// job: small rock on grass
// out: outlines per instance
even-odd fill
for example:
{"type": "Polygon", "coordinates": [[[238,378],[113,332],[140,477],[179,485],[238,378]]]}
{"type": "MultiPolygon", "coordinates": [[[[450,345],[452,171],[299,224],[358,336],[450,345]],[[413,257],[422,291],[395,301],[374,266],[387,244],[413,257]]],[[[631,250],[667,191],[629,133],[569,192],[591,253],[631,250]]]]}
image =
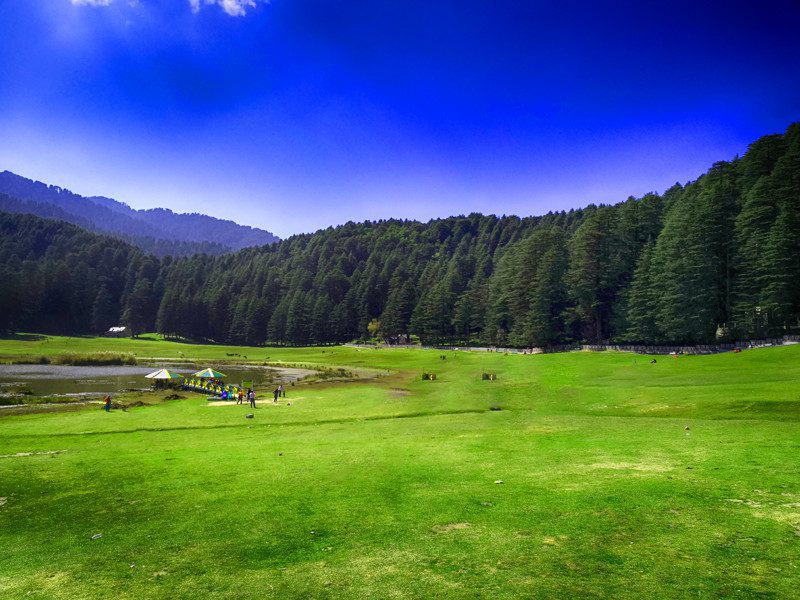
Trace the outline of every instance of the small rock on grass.
{"type": "Polygon", "coordinates": [[[493,483],[498,484],[504,484],[504,481],[502,480],[497,480],[493,483]]]}
{"type": "Polygon", "coordinates": [[[252,413],[248,413],[247,415],[246,413],[246,418],[250,419],[254,418],[254,414],[252,413]]]}
{"type": "Polygon", "coordinates": [[[92,541],[93,540],[99,539],[103,537],[103,535],[102,533],[98,533],[91,536],[92,541]]]}

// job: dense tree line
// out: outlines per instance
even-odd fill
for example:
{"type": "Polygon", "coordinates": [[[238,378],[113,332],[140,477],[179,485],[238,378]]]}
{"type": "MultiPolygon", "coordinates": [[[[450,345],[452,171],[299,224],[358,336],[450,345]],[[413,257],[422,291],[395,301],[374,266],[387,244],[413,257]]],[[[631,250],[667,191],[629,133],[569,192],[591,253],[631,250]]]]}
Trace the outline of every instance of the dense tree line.
{"type": "MultiPolygon", "coordinates": [[[[0,282],[0,330],[25,330],[58,333],[83,333],[104,331],[118,323],[133,301],[134,293],[145,281],[152,281],[149,311],[155,311],[163,286],[157,276],[169,265],[122,241],[94,234],[70,224],[32,216],[0,213],[0,282]]],[[[152,327],[152,320],[144,325],[152,327]]]]}
{"type": "Polygon", "coordinates": [[[65,224],[9,215],[3,217],[2,267],[6,284],[2,295],[3,328],[92,333],[120,320],[137,332],[154,329],[169,335],[236,343],[325,344],[376,335],[394,341],[413,333],[429,343],[535,346],[580,341],[707,343],[726,338],[784,334],[800,329],[800,123],[783,133],[756,141],[742,158],[716,164],[695,182],[611,206],[598,206],[528,218],[471,215],[423,222],[391,220],[351,224],[290,238],[277,244],[216,257],[204,255],[157,260],[123,243],[94,235],[65,224]]]}

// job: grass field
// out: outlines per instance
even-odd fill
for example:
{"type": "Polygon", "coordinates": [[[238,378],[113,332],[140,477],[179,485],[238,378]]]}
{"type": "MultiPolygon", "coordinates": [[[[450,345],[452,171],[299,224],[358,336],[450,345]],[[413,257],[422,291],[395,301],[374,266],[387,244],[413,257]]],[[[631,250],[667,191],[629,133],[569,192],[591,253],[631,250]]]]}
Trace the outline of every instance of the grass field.
{"type": "Polygon", "coordinates": [[[0,417],[0,596],[4,598],[539,598],[796,598],[800,573],[800,345],[712,356],[650,359],[625,353],[577,353],[531,356],[460,352],[406,350],[244,348],[179,344],[162,341],[24,337],[0,342],[0,360],[106,350],[168,359],[230,360],[229,354],[248,355],[248,360],[373,368],[392,372],[374,380],[295,386],[278,406],[263,402],[250,420],[242,406],[213,407],[200,396],[107,414],[99,410],[0,417]],[[420,381],[422,371],[437,373],[437,381],[420,381]],[[497,381],[481,381],[482,372],[497,373],[497,381]]]}

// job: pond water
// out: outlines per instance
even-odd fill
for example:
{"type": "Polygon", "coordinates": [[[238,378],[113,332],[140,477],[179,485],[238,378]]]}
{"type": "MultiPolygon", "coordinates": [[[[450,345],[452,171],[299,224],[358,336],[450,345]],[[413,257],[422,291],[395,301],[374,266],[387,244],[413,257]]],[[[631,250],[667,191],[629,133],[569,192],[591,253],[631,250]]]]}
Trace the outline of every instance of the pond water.
{"type": "MultiPolygon", "coordinates": [[[[128,389],[149,389],[153,381],[143,376],[165,366],[181,375],[189,375],[205,367],[195,365],[158,363],[158,365],[142,366],[74,366],[52,365],[0,365],[0,393],[12,393],[22,387],[26,388],[37,396],[64,395],[102,394],[122,391],[128,389]]],[[[291,383],[314,373],[307,369],[267,367],[261,367],[249,365],[227,365],[219,369],[227,375],[226,383],[239,384],[243,381],[253,381],[256,388],[281,383],[291,383]]]]}

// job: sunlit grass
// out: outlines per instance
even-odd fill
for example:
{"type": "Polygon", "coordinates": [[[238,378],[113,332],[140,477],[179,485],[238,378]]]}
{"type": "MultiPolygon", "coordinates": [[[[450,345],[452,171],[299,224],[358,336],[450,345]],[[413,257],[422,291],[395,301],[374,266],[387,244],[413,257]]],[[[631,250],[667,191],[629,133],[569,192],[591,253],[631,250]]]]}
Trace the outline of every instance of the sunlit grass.
{"type": "Polygon", "coordinates": [[[106,414],[98,408],[77,412],[4,417],[0,424],[0,596],[12,598],[212,598],[638,597],[793,597],[800,572],[800,388],[800,346],[705,357],[648,358],[622,353],[531,356],[454,352],[400,350],[245,348],[188,345],[159,341],[52,338],[46,341],[0,341],[0,357],[66,352],[132,352],[138,357],[173,356],[179,347],[187,358],[214,361],[235,352],[259,360],[390,370],[391,374],[363,381],[293,386],[277,407],[263,397],[256,412],[241,406],[212,406],[199,394],[140,408],[106,414]],[[437,381],[421,381],[422,371],[437,373],[437,381]],[[483,372],[497,373],[497,381],[483,381],[483,372]]]}

